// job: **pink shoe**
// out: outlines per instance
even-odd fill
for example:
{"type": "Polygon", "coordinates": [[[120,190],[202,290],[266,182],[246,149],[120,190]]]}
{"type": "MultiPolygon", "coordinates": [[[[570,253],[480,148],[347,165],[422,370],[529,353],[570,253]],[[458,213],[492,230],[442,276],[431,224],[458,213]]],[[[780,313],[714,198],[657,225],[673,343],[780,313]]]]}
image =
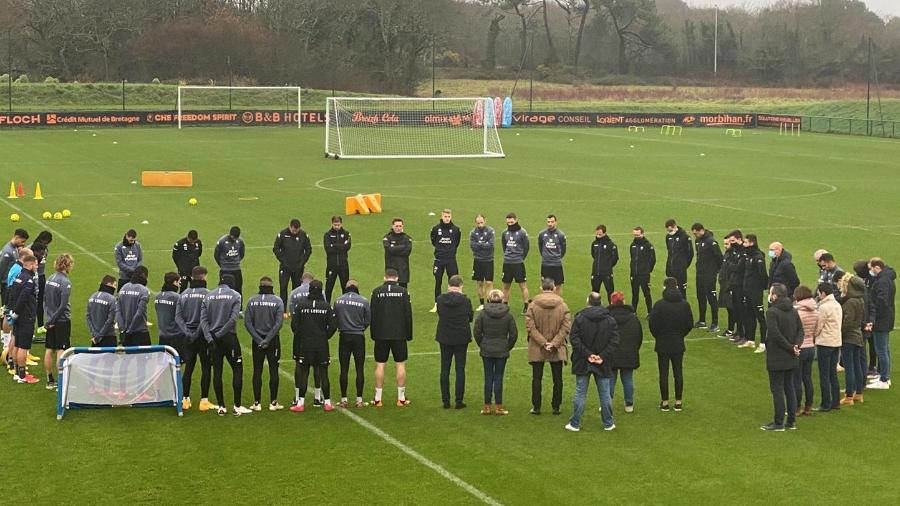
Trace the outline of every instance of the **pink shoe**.
{"type": "Polygon", "coordinates": [[[329,412],[334,410],[335,409],[333,404],[329,402],[330,403],[325,403],[323,408],[325,412],[329,412]]]}
{"type": "Polygon", "coordinates": [[[304,412],[305,410],[305,406],[298,403],[299,404],[294,404],[288,409],[293,412],[304,412]]]}

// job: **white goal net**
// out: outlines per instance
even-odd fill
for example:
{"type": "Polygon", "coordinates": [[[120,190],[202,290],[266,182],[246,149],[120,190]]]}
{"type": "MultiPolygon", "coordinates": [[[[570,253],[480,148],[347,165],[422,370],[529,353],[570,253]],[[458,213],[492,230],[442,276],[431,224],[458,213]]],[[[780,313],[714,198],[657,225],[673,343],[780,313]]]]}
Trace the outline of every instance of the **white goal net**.
{"type": "Polygon", "coordinates": [[[498,131],[499,116],[491,98],[375,98],[336,97],[327,99],[325,155],[336,158],[421,158],[504,157],[498,131]]]}
{"type": "Polygon", "coordinates": [[[302,107],[302,91],[300,87],[287,86],[279,87],[251,86],[198,86],[189,85],[178,87],[177,104],[177,118],[178,128],[189,125],[281,125],[301,127],[302,107]]]}
{"type": "Polygon", "coordinates": [[[67,410],[77,408],[94,408],[127,406],[138,407],[173,407],[182,415],[182,388],[179,356],[173,348],[166,346],[138,346],[134,347],[78,347],[67,350],[60,359],[58,366],[57,418],[61,420],[67,410]]]}

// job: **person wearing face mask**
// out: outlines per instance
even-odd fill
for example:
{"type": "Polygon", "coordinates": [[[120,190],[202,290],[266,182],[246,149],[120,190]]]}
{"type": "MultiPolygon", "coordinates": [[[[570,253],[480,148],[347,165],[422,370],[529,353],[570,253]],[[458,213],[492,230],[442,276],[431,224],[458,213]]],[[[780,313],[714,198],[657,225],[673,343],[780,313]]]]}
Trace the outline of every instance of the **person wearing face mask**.
{"type": "Polygon", "coordinates": [[[631,305],[636,311],[639,300],[639,290],[643,293],[645,300],[648,314],[650,313],[653,303],[650,288],[650,277],[656,263],[656,256],[654,248],[650,241],[645,238],[643,228],[638,226],[633,229],[633,236],[634,238],[630,247],[630,275],[632,296],[631,305]]]}
{"type": "Polygon", "coordinates": [[[748,340],[740,347],[752,348],[756,347],[755,338],[756,330],[758,324],[760,332],[760,344],[755,353],[763,353],[766,349],[766,329],[765,308],[763,302],[765,290],[769,287],[765,256],[760,250],[757,244],[757,237],[753,234],[746,234],[744,241],[745,254],[742,285],[746,334],[744,337],[748,340]]]}
{"type": "Polygon", "coordinates": [[[668,219],[665,224],[667,234],[666,239],[667,255],[666,272],[666,276],[675,278],[678,282],[678,285],[683,297],[686,298],[687,276],[687,270],[692,262],[694,254],[690,239],[684,229],[678,225],[674,219],[668,219]]]}
{"type": "Polygon", "coordinates": [[[118,288],[120,291],[122,287],[130,282],[136,268],[143,265],[143,256],[140,243],[136,240],[137,232],[133,229],[128,230],[120,243],[116,245],[114,252],[116,263],[119,270],[118,288]]]}
{"type": "Polygon", "coordinates": [[[789,294],[793,294],[793,292],[800,284],[796,269],[792,261],[792,255],[783,246],[781,242],[774,242],[769,245],[768,252],[768,256],[770,260],[769,273],[769,288],[776,283],[785,285],[789,294]]]}
{"type": "Polygon", "coordinates": [[[722,269],[727,271],[727,282],[729,290],[727,297],[732,309],[730,316],[734,320],[729,322],[729,328],[732,332],[728,339],[737,346],[742,346],[747,342],[746,335],[743,296],[743,280],[746,264],[746,252],[743,246],[743,233],[739,230],[733,230],[725,239],[730,243],[730,247],[726,253],[724,261],[727,265],[722,269]]]}

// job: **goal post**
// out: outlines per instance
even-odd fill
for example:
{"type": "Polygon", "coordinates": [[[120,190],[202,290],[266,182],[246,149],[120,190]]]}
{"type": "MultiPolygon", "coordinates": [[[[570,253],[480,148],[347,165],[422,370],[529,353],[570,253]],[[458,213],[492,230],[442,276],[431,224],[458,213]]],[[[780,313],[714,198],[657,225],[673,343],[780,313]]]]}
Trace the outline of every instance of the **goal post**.
{"type": "Polygon", "coordinates": [[[57,417],[61,421],[67,410],[83,408],[142,407],[174,407],[178,414],[182,416],[182,383],[179,354],[173,347],[156,345],[151,346],[117,347],[77,347],[66,350],[61,356],[58,363],[57,417]]]}
{"type": "Polygon", "coordinates": [[[327,97],[326,104],[325,156],[336,158],[372,159],[385,158],[501,158],[505,156],[497,130],[500,126],[494,106],[494,99],[485,97],[463,98],[397,98],[363,97],[327,97]]]}
{"type": "Polygon", "coordinates": [[[217,86],[186,85],[177,87],[177,119],[178,129],[182,128],[182,114],[191,110],[217,111],[244,110],[248,109],[257,110],[281,110],[291,113],[296,113],[296,124],[299,129],[302,125],[302,88],[297,86],[217,86]]]}

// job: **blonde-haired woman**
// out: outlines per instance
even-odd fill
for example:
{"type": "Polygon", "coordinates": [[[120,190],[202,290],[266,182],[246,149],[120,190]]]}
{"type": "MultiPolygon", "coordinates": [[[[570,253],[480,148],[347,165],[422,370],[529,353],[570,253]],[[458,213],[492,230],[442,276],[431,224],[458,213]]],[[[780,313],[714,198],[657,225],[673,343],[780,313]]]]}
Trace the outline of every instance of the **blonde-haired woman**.
{"type": "Polygon", "coordinates": [[[56,388],[56,382],[53,374],[54,368],[54,350],[56,353],[56,360],[58,361],[62,353],[70,347],[71,327],[71,308],[69,300],[72,288],[71,282],[68,276],[74,267],[74,258],[68,254],[61,254],[56,259],[54,265],[55,273],[47,279],[44,291],[44,306],[46,335],[44,365],[48,380],[46,388],[51,390],[56,388]]]}
{"type": "Polygon", "coordinates": [[[508,305],[502,302],[503,292],[495,289],[489,292],[487,302],[475,321],[474,339],[480,348],[484,366],[484,406],[480,414],[487,415],[492,414],[492,400],[497,404],[493,414],[501,416],[509,414],[503,404],[503,377],[510,350],[514,347],[517,340],[517,329],[515,318],[510,314],[508,305]]]}

